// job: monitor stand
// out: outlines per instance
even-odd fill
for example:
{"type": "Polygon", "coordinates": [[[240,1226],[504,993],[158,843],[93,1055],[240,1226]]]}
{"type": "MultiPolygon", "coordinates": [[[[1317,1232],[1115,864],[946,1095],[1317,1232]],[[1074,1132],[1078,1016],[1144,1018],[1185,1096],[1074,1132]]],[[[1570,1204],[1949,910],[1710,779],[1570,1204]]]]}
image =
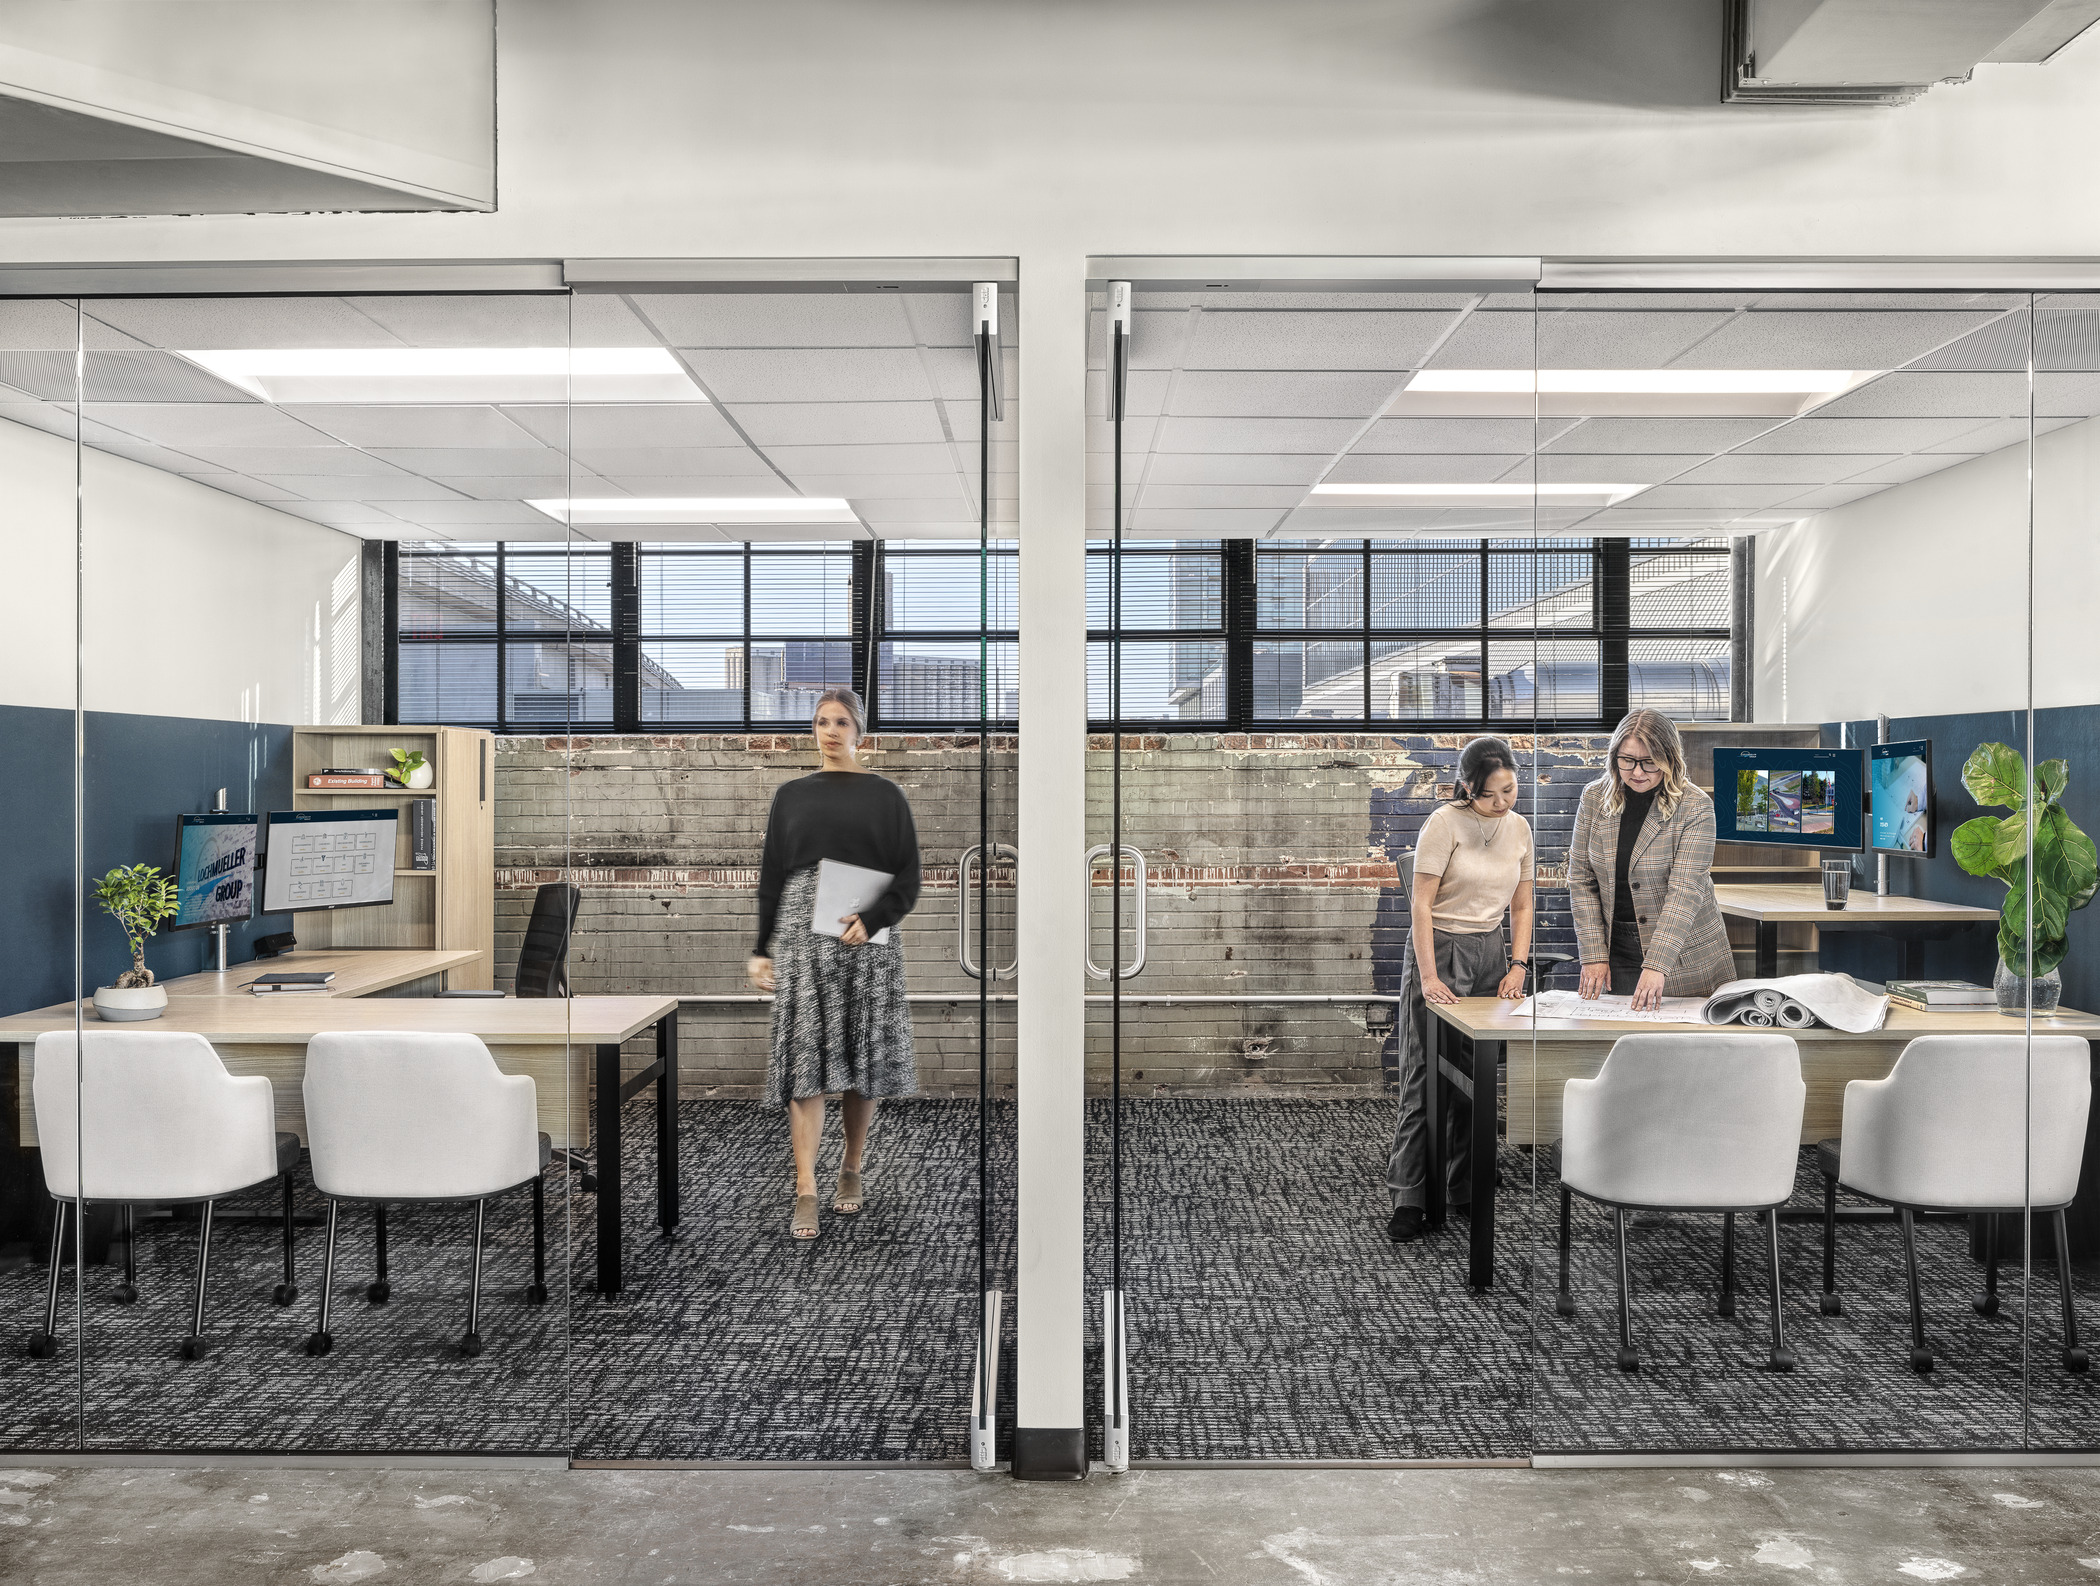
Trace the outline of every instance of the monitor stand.
{"type": "MultiPolygon", "coordinates": [[[[228,968],[230,925],[219,923],[211,927],[214,946],[212,970],[223,975],[228,968]]],[[[217,791],[212,813],[228,813],[227,789],[222,788],[217,791]]]]}

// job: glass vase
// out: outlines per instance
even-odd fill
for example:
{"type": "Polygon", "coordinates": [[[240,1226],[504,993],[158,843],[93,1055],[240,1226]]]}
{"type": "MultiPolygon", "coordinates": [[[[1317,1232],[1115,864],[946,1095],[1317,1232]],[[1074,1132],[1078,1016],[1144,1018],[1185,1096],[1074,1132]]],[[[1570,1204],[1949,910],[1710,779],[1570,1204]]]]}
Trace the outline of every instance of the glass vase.
{"type": "Polygon", "coordinates": [[[2031,998],[2032,1012],[2038,1017],[2053,1015],[2061,998],[2061,973],[2055,969],[2031,980],[2016,973],[2000,958],[1996,965],[1993,984],[1998,1010],[2002,1014],[2019,1018],[2027,1012],[2031,998]]]}

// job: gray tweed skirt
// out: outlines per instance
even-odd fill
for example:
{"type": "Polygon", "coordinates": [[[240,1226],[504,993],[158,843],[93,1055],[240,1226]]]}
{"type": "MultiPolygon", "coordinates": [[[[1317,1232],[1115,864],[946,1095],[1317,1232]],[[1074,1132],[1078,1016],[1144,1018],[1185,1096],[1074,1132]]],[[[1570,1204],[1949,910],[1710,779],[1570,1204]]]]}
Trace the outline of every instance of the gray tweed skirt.
{"type": "Polygon", "coordinates": [[[776,989],[765,1094],[767,1105],[785,1106],[788,1101],[851,1090],[870,1098],[911,1096],[917,1093],[914,1049],[898,931],[893,928],[889,944],[852,946],[810,929],[818,870],[813,866],[790,873],[783,888],[771,943],[776,989]]]}

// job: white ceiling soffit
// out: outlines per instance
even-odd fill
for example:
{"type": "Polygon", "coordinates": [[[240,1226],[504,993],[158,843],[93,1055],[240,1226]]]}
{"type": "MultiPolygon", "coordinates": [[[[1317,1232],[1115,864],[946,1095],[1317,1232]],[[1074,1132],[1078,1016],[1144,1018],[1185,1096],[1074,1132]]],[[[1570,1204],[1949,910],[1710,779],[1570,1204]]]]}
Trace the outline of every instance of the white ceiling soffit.
{"type": "Polygon", "coordinates": [[[1724,101],[1775,104],[1903,104],[1937,84],[1967,82],[1978,64],[2042,63],[2100,17],[2099,0],[1843,0],[1727,0],[1724,101]]]}
{"type": "Polygon", "coordinates": [[[369,261],[294,261],[23,264],[0,266],[0,297],[149,296],[257,296],[277,294],[326,294],[558,292],[563,286],[558,262],[533,260],[425,261],[421,262],[369,261]]]}
{"type": "Polygon", "coordinates": [[[1128,281],[1141,290],[1216,290],[1258,292],[1294,292],[1370,290],[1455,291],[1529,290],[1539,279],[1540,261],[1534,258],[1329,256],[1323,257],[1131,255],[1089,257],[1088,287],[1099,290],[1111,281],[1128,281]]]}
{"type": "Polygon", "coordinates": [[[1544,260],[1537,283],[1540,292],[1592,290],[1772,292],[1791,291],[1873,292],[1878,291],[1995,292],[2086,291],[2100,289],[2100,259],[1905,260],[1835,259],[1712,260],[1622,259],[1578,260],[1544,260]]]}
{"type": "Polygon", "coordinates": [[[0,217],[39,217],[340,211],[486,211],[495,208],[495,0],[305,0],[299,5],[260,6],[235,0],[97,0],[7,0],[7,39],[0,43],[0,217]]]}
{"type": "Polygon", "coordinates": [[[940,258],[844,259],[778,258],[717,259],[624,258],[564,260],[561,266],[563,282],[576,291],[620,292],[627,291],[799,292],[968,289],[977,282],[1015,283],[1018,279],[1018,261],[1011,257],[944,257],[940,258]]]}

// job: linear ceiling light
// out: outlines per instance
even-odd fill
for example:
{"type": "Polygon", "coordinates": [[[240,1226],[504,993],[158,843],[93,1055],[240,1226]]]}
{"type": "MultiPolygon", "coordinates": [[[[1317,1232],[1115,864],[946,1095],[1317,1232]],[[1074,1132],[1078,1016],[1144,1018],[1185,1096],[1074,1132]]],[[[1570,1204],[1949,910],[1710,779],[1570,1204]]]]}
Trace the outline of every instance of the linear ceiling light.
{"type": "Polygon", "coordinates": [[[622,527],[645,528],[696,527],[856,526],[859,522],[847,501],[841,498],[786,497],[768,498],[665,498],[603,497],[595,498],[556,498],[529,500],[526,504],[556,520],[579,527],[622,527]]]}
{"type": "Polygon", "coordinates": [[[1536,502],[1541,507],[1606,507],[1622,501],[1650,487],[1640,483],[1325,483],[1314,486],[1307,505],[1325,508],[1427,507],[1498,507],[1536,502]]]}
{"type": "Polygon", "coordinates": [[[666,348],[389,348],[206,350],[178,354],[265,402],[366,404],[624,402],[704,402],[709,399],[666,348]]]}
{"type": "Polygon", "coordinates": [[[1417,372],[1388,411],[1401,416],[1529,417],[1535,408],[1542,416],[1735,416],[1794,417],[1874,377],[1881,371],[1744,369],[1572,370],[1498,370],[1442,369],[1417,372]]]}

